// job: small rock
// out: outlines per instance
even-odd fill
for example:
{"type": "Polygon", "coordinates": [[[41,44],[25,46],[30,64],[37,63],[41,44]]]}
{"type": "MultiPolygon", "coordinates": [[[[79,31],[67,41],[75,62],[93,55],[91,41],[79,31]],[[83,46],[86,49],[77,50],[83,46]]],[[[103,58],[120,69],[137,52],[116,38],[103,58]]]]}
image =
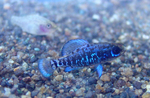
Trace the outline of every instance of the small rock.
{"type": "Polygon", "coordinates": [[[97,82],[97,81],[94,77],[90,77],[88,80],[89,85],[96,84],[97,82]]]}
{"type": "Polygon", "coordinates": [[[40,92],[37,90],[31,92],[31,97],[38,96],[36,95],[40,92]]]}
{"type": "Polygon", "coordinates": [[[125,85],[126,83],[124,80],[120,79],[118,81],[114,83],[114,86],[117,87],[121,87],[125,85]]]}
{"type": "Polygon", "coordinates": [[[95,93],[91,92],[93,91],[89,91],[85,94],[85,98],[95,98],[96,97],[95,93]]]}
{"type": "Polygon", "coordinates": [[[139,96],[143,93],[142,89],[135,89],[135,94],[139,96]]]}
{"type": "Polygon", "coordinates": [[[5,87],[4,90],[5,91],[4,95],[8,97],[9,97],[10,93],[11,94],[10,90],[12,89],[5,87]]]}
{"type": "Polygon", "coordinates": [[[4,46],[0,46],[0,52],[2,52],[3,51],[5,47],[4,46]]]}
{"type": "Polygon", "coordinates": [[[23,77],[23,81],[27,83],[27,82],[31,82],[31,78],[29,76],[24,78],[23,77]]]}
{"type": "Polygon", "coordinates": [[[24,72],[22,69],[23,68],[18,67],[14,69],[14,72],[16,76],[22,75],[24,72]]]}
{"type": "Polygon", "coordinates": [[[56,81],[62,81],[63,77],[63,75],[57,75],[55,78],[56,81]]]}
{"type": "Polygon", "coordinates": [[[10,58],[8,62],[11,64],[13,64],[15,62],[11,59],[10,58]]]}
{"type": "Polygon", "coordinates": [[[5,10],[9,10],[10,8],[10,4],[8,3],[4,3],[3,8],[5,10]]]}
{"type": "Polygon", "coordinates": [[[110,81],[110,76],[106,75],[108,74],[103,74],[100,79],[105,82],[108,81],[110,81]]]}
{"type": "Polygon", "coordinates": [[[133,86],[138,89],[140,89],[142,84],[143,83],[139,82],[135,81],[134,83],[133,81],[133,86]]]}
{"type": "Polygon", "coordinates": [[[22,67],[22,68],[25,72],[28,67],[28,64],[25,62],[23,62],[22,67]]]}
{"type": "Polygon", "coordinates": [[[150,92],[145,92],[142,96],[142,98],[150,98],[150,92]]]}
{"type": "Polygon", "coordinates": [[[133,74],[132,69],[130,68],[126,68],[122,67],[118,69],[120,70],[118,71],[121,71],[121,74],[127,76],[132,76],[133,74]]]}
{"type": "Polygon", "coordinates": [[[40,80],[40,75],[38,75],[34,74],[31,78],[31,79],[36,81],[40,80]]]}
{"type": "Polygon", "coordinates": [[[150,84],[146,85],[147,92],[150,92],[150,85],[148,85],[150,84]]]}
{"type": "Polygon", "coordinates": [[[64,89],[60,89],[59,91],[60,93],[64,93],[64,89]]]}
{"type": "Polygon", "coordinates": [[[96,89],[98,89],[102,91],[102,92],[106,92],[105,91],[104,87],[103,87],[98,84],[96,85],[96,89]]]}
{"type": "Polygon", "coordinates": [[[100,16],[98,14],[94,14],[92,17],[93,20],[100,20],[100,16]]]}
{"type": "Polygon", "coordinates": [[[150,69],[150,63],[144,63],[144,68],[146,69],[150,69]]]}
{"type": "Polygon", "coordinates": [[[81,88],[76,91],[76,96],[83,96],[84,94],[85,88],[81,88]]]}

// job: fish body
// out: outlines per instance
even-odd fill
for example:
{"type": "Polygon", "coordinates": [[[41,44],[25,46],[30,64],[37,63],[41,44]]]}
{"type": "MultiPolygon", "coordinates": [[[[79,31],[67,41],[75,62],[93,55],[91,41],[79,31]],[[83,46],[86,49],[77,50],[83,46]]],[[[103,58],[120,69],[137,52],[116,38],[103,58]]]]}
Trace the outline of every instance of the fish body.
{"type": "Polygon", "coordinates": [[[114,59],[114,58],[118,57],[122,54],[123,50],[122,46],[115,44],[105,43],[91,44],[86,41],[82,39],[74,39],[76,40],[72,40],[65,44],[63,48],[62,49],[62,56],[64,56],[58,59],[55,59],[51,60],[41,59],[39,62],[39,69],[43,76],[45,77],[49,77],[57,67],[66,67],[65,70],[67,72],[78,69],[89,66],[93,65],[100,64],[100,65],[97,66],[97,69],[99,76],[100,77],[102,73],[102,68],[101,64],[100,63],[110,60],[114,59]]]}
{"type": "Polygon", "coordinates": [[[43,17],[38,14],[30,14],[32,15],[20,16],[12,16],[11,19],[11,23],[14,25],[16,25],[22,28],[22,30],[28,33],[30,33],[34,35],[43,35],[52,36],[52,35],[57,27],[54,23],[47,19],[43,17]]]}

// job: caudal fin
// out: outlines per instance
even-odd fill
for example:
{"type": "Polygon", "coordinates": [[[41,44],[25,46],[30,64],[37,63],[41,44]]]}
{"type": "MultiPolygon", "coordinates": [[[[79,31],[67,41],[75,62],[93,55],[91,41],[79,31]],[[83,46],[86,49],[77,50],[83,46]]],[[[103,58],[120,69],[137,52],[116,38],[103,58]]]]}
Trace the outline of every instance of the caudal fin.
{"type": "Polygon", "coordinates": [[[38,67],[41,74],[46,78],[50,77],[53,73],[54,71],[54,70],[51,66],[50,61],[46,59],[40,59],[38,63],[38,67]]]}

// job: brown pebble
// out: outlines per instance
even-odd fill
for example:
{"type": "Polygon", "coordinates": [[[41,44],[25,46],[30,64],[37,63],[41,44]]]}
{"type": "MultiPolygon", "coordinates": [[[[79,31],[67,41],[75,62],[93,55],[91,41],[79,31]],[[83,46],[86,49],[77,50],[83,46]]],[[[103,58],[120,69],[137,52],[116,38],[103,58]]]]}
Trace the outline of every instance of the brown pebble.
{"type": "Polygon", "coordinates": [[[105,91],[104,87],[101,87],[98,83],[96,86],[96,89],[98,89],[102,91],[102,92],[106,92],[105,91]]]}
{"type": "Polygon", "coordinates": [[[106,74],[103,74],[100,79],[105,82],[108,81],[110,81],[110,77],[106,74]]]}

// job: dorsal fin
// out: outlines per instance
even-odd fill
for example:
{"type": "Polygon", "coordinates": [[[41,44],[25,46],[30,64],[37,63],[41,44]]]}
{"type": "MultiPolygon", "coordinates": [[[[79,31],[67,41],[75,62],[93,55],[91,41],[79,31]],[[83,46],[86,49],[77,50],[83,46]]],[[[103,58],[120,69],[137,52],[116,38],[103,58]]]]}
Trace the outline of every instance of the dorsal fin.
{"type": "Polygon", "coordinates": [[[68,55],[69,54],[75,50],[76,49],[87,44],[89,44],[89,42],[85,40],[81,39],[73,39],[75,40],[71,40],[66,43],[63,47],[61,53],[62,56],[68,55]]]}

